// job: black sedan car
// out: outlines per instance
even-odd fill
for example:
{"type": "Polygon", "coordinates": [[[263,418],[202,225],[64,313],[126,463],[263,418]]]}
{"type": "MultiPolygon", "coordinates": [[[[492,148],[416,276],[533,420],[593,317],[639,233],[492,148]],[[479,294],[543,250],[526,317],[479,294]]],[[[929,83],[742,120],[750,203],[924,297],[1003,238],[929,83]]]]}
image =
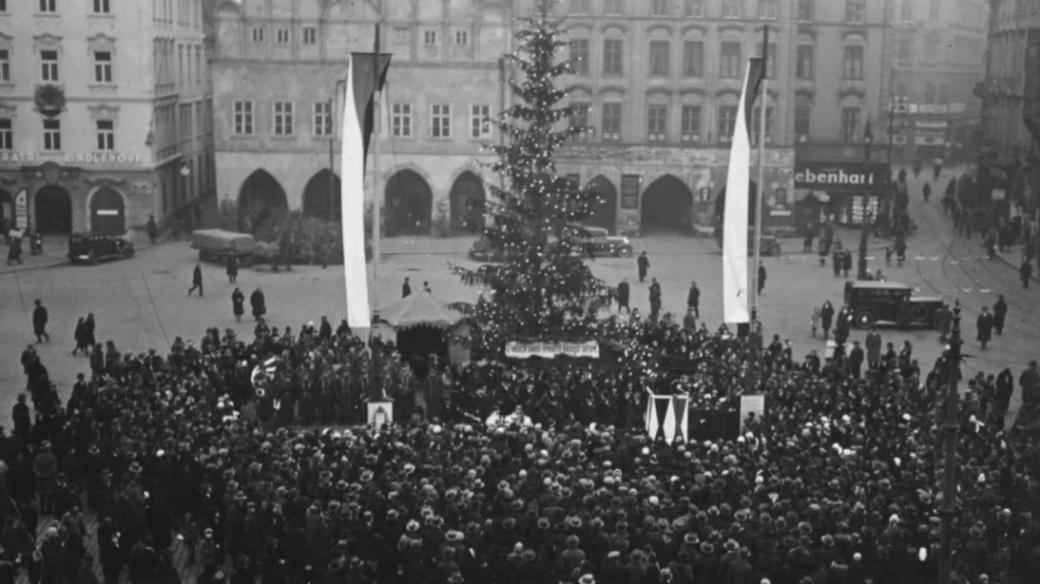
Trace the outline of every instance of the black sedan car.
{"type": "Polygon", "coordinates": [[[130,241],[122,237],[105,234],[91,233],[79,233],[70,235],[68,257],[71,263],[82,263],[95,264],[101,261],[130,258],[134,255],[134,246],[130,241]]]}

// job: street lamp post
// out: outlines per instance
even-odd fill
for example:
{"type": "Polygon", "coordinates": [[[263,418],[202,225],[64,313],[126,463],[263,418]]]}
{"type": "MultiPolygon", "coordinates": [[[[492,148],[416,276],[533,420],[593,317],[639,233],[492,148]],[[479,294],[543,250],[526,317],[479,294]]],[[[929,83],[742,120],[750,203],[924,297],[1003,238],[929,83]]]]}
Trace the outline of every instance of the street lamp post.
{"type": "Polygon", "coordinates": [[[938,584],[949,584],[951,568],[951,541],[952,521],[955,511],[957,461],[956,456],[957,434],[959,426],[958,419],[958,401],[957,384],[960,378],[959,363],[961,356],[960,316],[961,312],[959,298],[955,304],[949,345],[944,364],[947,385],[944,408],[942,419],[944,460],[943,497],[939,510],[941,521],[941,546],[938,564],[938,584]]]}

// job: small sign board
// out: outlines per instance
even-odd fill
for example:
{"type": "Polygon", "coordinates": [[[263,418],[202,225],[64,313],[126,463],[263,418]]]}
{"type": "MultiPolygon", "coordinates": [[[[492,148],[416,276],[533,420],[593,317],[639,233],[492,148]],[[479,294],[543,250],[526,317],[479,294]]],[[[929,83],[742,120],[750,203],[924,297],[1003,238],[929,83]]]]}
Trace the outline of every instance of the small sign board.
{"type": "Polygon", "coordinates": [[[26,189],[23,189],[15,195],[15,227],[18,229],[23,229],[28,228],[28,198],[26,189]]]}
{"type": "Polygon", "coordinates": [[[386,424],[392,423],[393,419],[393,401],[371,401],[366,404],[367,408],[367,423],[378,428],[386,424]]]}
{"type": "Polygon", "coordinates": [[[627,209],[634,210],[639,208],[639,200],[641,176],[634,174],[626,174],[621,176],[621,209],[627,209]]]}
{"type": "Polygon", "coordinates": [[[742,435],[745,430],[745,423],[749,413],[753,413],[756,419],[761,419],[765,412],[765,395],[742,395],[740,399],[740,431],[742,435]]]}

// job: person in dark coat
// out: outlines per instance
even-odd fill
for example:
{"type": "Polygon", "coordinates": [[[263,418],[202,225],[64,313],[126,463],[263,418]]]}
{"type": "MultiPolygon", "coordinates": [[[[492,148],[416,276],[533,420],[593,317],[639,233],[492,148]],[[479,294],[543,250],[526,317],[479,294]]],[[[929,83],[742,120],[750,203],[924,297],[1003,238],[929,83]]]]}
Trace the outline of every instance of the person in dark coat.
{"type": "Polygon", "coordinates": [[[696,318],[700,318],[699,309],[700,291],[695,281],[693,281],[690,286],[687,299],[687,305],[688,311],[692,310],[696,318]]]}
{"type": "MultiPolygon", "coordinates": [[[[239,272],[239,260],[235,254],[229,254],[227,262],[226,273],[230,283],[234,284],[237,280],[237,276],[239,272]]],[[[201,284],[200,286],[200,296],[201,294],[201,284]]]]}
{"type": "Polygon", "coordinates": [[[834,309],[829,300],[825,300],[821,308],[821,323],[824,341],[828,339],[834,316],[834,309]]]}
{"type": "Polygon", "coordinates": [[[17,398],[17,402],[12,409],[12,418],[14,425],[14,435],[20,438],[24,441],[28,440],[32,426],[32,419],[29,407],[26,402],[27,398],[26,394],[20,393],[17,398]]]}
{"type": "Polygon", "coordinates": [[[874,369],[878,368],[880,365],[882,342],[881,335],[877,332],[876,328],[873,328],[867,335],[865,340],[867,355],[867,363],[869,368],[874,369]]]}
{"type": "Polygon", "coordinates": [[[93,348],[96,344],[95,332],[96,328],[94,313],[90,312],[87,316],[84,325],[84,346],[93,348]]]}
{"type": "Polygon", "coordinates": [[[925,204],[929,202],[929,201],[932,190],[930,183],[927,180],[922,187],[922,193],[925,204]]]}
{"type": "Polygon", "coordinates": [[[237,286],[233,291],[231,297],[233,308],[233,312],[236,322],[240,322],[244,312],[244,303],[245,299],[244,294],[237,286]]]}
{"type": "Polygon", "coordinates": [[[647,275],[648,270],[650,266],[650,263],[645,250],[637,257],[637,265],[639,280],[640,284],[644,282],[647,275]]]}
{"type": "Polygon", "coordinates": [[[406,275],[402,284],[401,290],[401,294],[402,298],[408,297],[412,292],[409,279],[406,275]]]}
{"type": "Polygon", "coordinates": [[[985,350],[988,342],[991,340],[992,330],[994,326],[994,320],[992,315],[989,311],[989,308],[984,306],[976,321],[977,333],[977,339],[980,343],[983,350],[985,350]]]}
{"type": "Polygon", "coordinates": [[[49,335],[46,331],[46,327],[48,320],[48,311],[42,304],[41,299],[36,299],[34,303],[35,307],[33,312],[32,319],[35,334],[38,343],[42,343],[45,338],[47,342],[51,341],[49,335]]]}
{"type": "Polygon", "coordinates": [[[190,297],[195,290],[198,290],[200,297],[204,296],[203,287],[202,273],[200,265],[197,263],[193,271],[192,284],[188,291],[190,297]]]}
{"type": "Polygon", "coordinates": [[[993,323],[994,329],[997,335],[1002,335],[1007,313],[1008,307],[1004,297],[1001,293],[993,307],[993,323]]]}
{"type": "Polygon", "coordinates": [[[267,312],[266,308],[265,297],[261,289],[258,286],[250,296],[250,301],[252,309],[252,313],[256,321],[259,321],[267,312]]]}
{"type": "Polygon", "coordinates": [[[148,220],[146,224],[146,228],[147,234],[152,245],[155,246],[158,236],[158,229],[157,224],[155,220],[154,215],[150,215],[148,220]]]}
{"type": "Polygon", "coordinates": [[[763,263],[761,261],[758,266],[757,277],[757,290],[758,295],[762,295],[764,292],[765,285],[767,277],[767,273],[763,263]]]}
{"type": "Polygon", "coordinates": [[[85,343],[85,318],[82,317],[78,319],[74,332],[74,339],[75,345],[71,355],[76,356],[81,350],[87,353],[87,347],[85,343]]]}
{"type": "Polygon", "coordinates": [[[7,244],[7,266],[18,262],[18,266],[22,264],[22,238],[13,236],[7,244]]]}
{"type": "Polygon", "coordinates": [[[649,289],[650,317],[651,321],[656,322],[661,308],[661,288],[656,278],[653,278],[649,289]]]}
{"type": "Polygon", "coordinates": [[[1014,378],[1010,368],[1004,368],[996,378],[996,397],[994,406],[994,410],[997,416],[1003,421],[1003,417],[1008,411],[1014,388],[1014,378]]]}
{"type": "Polygon", "coordinates": [[[627,313],[631,314],[630,303],[630,286],[626,278],[623,278],[617,287],[616,293],[618,305],[618,309],[619,315],[623,308],[627,313]]]}
{"type": "Polygon", "coordinates": [[[851,376],[857,379],[861,378],[861,368],[865,358],[864,352],[859,341],[854,341],[853,346],[846,361],[848,370],[851,376]]]}
{"type": "Polygon", "coordinates": [[[1028,259],[1024,259],[1020,266],[1019,272],[1022,285],[1024,289],[1028,289],[1030,280],[1032,275],[1032,265],[1028,259]]]}

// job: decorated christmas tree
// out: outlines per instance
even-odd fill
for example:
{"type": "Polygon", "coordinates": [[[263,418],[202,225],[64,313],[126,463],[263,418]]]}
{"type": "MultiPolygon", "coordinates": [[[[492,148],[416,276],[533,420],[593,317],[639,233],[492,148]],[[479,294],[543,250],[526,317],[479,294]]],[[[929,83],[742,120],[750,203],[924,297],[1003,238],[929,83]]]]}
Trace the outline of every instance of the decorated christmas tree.
{"type": "Polygon", "coordinates": [[[576,226],[591,213],[597,195],[574,184],[556,172],[555,159],[558,148],[589,130],[571,123],[579,108],[565,104],[567,92],[560,87],[560,78],[568,72],[572,64],[558,55],[565,45],[562,21],[550,15],[554,0],[540,0],[534,15],[525,19],[525,26],[517,35],[519,49],[507,57],[519,75],[509,83],[516,102],[494,121],[504,138],[502,145],[487,145],[498,157],[486,166],[502,177],[501,188],[489,183],[493,198],[487,202],[488,226],[483,233],[491,246],[506,262],[484,265],[477,269],[454,268],[465,284],[485,287],[489,294],[483,294],[474,309],[482,346],[478,347],[486,356],[500,353],[506,341],[517,339],[579,339],[593,333],[596,313],[606,298],[606,286],[594,277],[582,259],[576,226]]]}

